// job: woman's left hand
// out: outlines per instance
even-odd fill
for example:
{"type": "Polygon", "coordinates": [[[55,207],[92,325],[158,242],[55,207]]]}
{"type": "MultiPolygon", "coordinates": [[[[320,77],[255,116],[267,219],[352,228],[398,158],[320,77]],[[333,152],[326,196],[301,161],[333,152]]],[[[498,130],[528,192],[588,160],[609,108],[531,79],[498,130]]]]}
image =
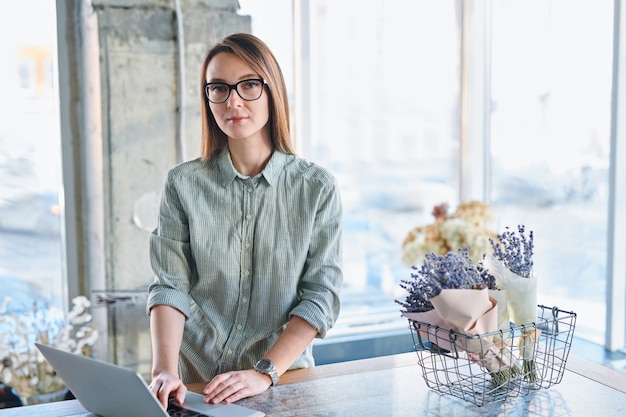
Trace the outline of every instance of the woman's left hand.
{"type": "Polygon", "coordinates": [[[263,374],[251,369],[252,370],[235,371],[227,372],[216,376],[204,387],[203,392],[205,395],[205,402],[213,404],[223,402],[231,403],[241,399],[254,396],[268,389],[271,384],[271,379],[269,375],[263,374]]]}

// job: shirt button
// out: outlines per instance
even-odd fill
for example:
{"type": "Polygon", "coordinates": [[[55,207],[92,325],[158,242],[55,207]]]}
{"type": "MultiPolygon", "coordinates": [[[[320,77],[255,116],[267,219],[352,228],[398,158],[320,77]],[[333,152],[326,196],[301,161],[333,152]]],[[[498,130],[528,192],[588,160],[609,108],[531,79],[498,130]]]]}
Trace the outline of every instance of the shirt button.
{"type": "Polygon", "coordinates": [[[240,330],[244,327],[242,325],[238,325],[237,328],[239,330],[240,330]]]}
{"type": "Polygon", "coordinates": [[[227,352],[229,355],[232,355],[233,351],[229,349],[227,352]]]}
{"type": "Polygon", "coordinates": [[[250,247],[250,243],[248,242],[245,243],[245,248],[249,248],[250,247]]]}
{"type": "Polygon", "coordinates": [[[250,193],[251,191],[252,193],[253,189],[249,187],[245,190],[250,193]]]}
{"type": "Polygon", "coordinates": [[[249,270],[245,270],[244,272],[244,276],[247,276],[245,277],[249,276],[250,273],[249,270]]]}
{"type": "Polygon", "coordinates": [[[245,297],[243,297],[242,300],[243,303],[247,303],[248,299],[245,297]]]}

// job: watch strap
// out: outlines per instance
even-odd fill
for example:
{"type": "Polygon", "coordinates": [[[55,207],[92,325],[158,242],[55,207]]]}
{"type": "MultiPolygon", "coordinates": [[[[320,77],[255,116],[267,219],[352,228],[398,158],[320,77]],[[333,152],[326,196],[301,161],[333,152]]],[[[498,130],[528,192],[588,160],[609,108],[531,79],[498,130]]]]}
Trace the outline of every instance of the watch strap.
{"type": "Polygon", "coordinates": [[[271,386],[276,385],[279,381],[279,376],[275,366],[271,360],[267,359],[260,359],[254,366],[254,368],[257,372],[269,375],[272,381],[271,386]]]}

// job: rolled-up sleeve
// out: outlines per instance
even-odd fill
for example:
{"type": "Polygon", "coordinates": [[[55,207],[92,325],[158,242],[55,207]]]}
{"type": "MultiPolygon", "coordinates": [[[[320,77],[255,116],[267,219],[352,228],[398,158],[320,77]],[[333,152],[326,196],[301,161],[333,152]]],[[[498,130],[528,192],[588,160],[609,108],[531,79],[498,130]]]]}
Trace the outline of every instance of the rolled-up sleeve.
{"type": "Polygon", "coordinates": [[[340,311],[340,292],[343,280],[341,264],[342,240],[342,210],[341,201],[336,183],[332,177],[327,177],[321,189],[312,229],[305,267],[303,271],[299,286],[299,304],[291,311],[290,315],[296,315],[304,319],[318,330],[317,338],[323,338],[336,321],[340,311]]]}
{"type": "Polygon", "coordinates": [[[190,284],[194,270],[194,263],[190,249],[188,221],[171,175],[168,175],[164,187],[160,206],[158,226],[150,235],[150,263],[156,278],[149,287],[149,293],[147,305],[147,314],[154,306],[163,304],[171,306],[179,310],[188,317],[190,308],[189,293],[190,284]]]}

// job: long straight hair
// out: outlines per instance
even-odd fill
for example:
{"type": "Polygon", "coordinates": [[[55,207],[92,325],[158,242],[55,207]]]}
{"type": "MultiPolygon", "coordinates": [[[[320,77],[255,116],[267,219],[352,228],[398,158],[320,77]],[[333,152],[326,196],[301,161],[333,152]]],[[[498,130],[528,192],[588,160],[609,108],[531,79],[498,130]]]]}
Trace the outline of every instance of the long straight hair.
{"type": "Polygon", "coordinates": [[[214,153],[227,145],[227,136],[218,126],[212,113],[204,91],[204,84],[206,80],[206,71],[211,60],[219,53],[230,53],[238,57],[263,78],[267,84],[264,92],[269,95],[269,119],[270,137],[275,148],[286,153],[295,154],[290,133],[290,123],[288,99],[286,86],[282,72],[274,55],[266,44],[258,38],[250,34],[242,33],[236,33],[226,37],[209,51],[202,64],[200,82],[202,127],[201,150],[203,159],[209,159],[214,153]]]}

